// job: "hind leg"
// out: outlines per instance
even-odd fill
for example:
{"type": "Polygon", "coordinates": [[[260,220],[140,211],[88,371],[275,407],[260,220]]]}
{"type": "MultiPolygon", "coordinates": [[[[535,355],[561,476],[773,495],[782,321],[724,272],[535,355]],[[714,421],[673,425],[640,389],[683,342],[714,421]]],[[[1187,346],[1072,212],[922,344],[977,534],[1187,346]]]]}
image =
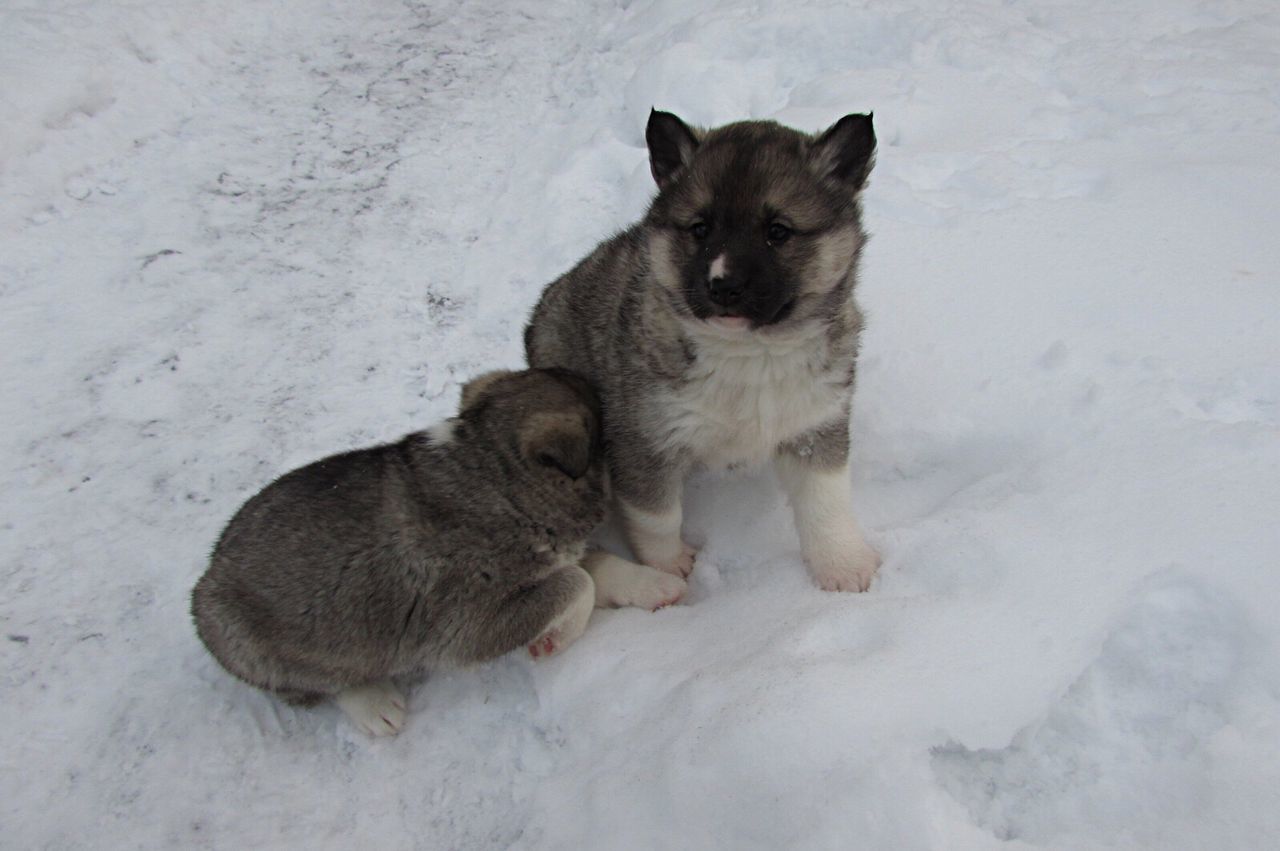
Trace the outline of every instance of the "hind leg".
{"type": "Polygon", "coordinates": [[[273,689],[272,693],[289,705],[304,708],[314,707],[326,699],[327,695],[320,692],[291,689],[273,689]]]}
{"type": "Polygon", "coordinates": [[[330,698],[345,713],[355,726],[364,732],[375,737],[396,735],[403,728],[407,713],[407,703],[402,693],[388,678],[352,685],[331,685],[326,691],[315,691],[298,688],[272,688],[273,693],[288,704],[305,708],[310,708],[330,698]]]}
{"type": "Polygon", "coordinates": [[[359,729],[373,736],[394,736],[403,728],[407,713],[407,704],[405,698],[390,680],[387,679],[343,689],[334,696],[333,700],[359,729]]]}
{"type": "Polygon", "coordinates": [[[536,584],[523,587],[478,606],[458,619],[459,627],[446,651],[447,659],[456,664],[470,664],[486,661],[525,646],[535,655],[542,656],[562,650],[582,633],[594,607],[595,591],[592,577],[578,565],[557,569],[536,584]]]}
{"type": "Polygon", "coordinates": [[[541,658],[556,654],[578,639],[584,632],[592,611],[596,604],[596,594],[593,579],[581,568],[570,568],[566,570],[578,571],[575,577],[577,588],[541,632],[529,644],[527,650],[533,658],[541,658]],[[582,583],[577,574],[586,580],[582,583]]]}
{"type": "Polygon", "coordinates": [[[404,726],[407,705],[403,696],[388,679],[367,681],[387,671],[384,664],[374,659],[354,659],[320,652],[317,648],[263,634],[253,617],[254,613],[221,594],[203,577],[193,593],[193,610],[198,634],[212,654],[230,673],[294,706],[311,707],[331,697],[359,728],[374,736],[395,735],[404,726]]]}

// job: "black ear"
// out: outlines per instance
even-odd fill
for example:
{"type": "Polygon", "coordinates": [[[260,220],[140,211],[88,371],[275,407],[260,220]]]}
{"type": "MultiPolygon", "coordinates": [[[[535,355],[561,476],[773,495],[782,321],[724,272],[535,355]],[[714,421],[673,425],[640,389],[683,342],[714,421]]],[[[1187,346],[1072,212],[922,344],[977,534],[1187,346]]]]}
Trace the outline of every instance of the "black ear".
{"type": "Polygon", "coordinates": [[[824,177],[831,177],[845,184],[855,191],[862,188],[872,167],[876,148],[876,141],[873,125],[873,114],[849,114],[842,118],[820,136],[811,146],[813,167],[824,177]]]}
{"type": "Polygon", "coordinates": [[[557,429],[542,436],[529,447],[529,457],[535,463],[558,471],[573,480],[579,479],[586,473],[590,463],[590,443],[585,435],[557,429]]]}
{"type": "Polygon", "coordinates": [[[686,124],[674,114],[651,109],[645,135],[650,155],[651,172],[660,189],[664,189],[673,181],[680,171],[690,163],[699,143],[698,138],[686,124]]]}

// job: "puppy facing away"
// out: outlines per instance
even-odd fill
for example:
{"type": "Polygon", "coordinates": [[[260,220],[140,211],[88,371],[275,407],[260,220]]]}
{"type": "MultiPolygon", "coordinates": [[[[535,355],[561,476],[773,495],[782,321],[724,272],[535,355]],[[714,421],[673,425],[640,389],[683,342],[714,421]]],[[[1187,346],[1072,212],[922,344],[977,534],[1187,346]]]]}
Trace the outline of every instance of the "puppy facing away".
{"type": "Polygon", "coordinates": [[[559,369],[485,374],[464,387],[459,415],[428,431],[411,434],[396,443],[326,458],[284,475],[248,501],[227,525],[191,598],[197,635],[230,673],[293,704],[309,705],[331,696],[361,729],[377,736],[397,733],[405,721],[406,702],[390,678],[435,668],[482,662],[526,645],[534,658],[557,653],[580,636],[595,604],[658,607],[675,601],[684,591],[684,581],[653,571],[647,583],[642,567],[602,553],[584,554],[587,538],[603,517],[606,501],[598,400],[585,380],[559,369]],[[584,561],[606,581],[603,594],[583,566],[584,561]]]}
{"type": "Polygon", "coordinates": [[[659,190],[642,222],[608,240],[545,290],[524,334],[529,365],[572,369],[594,382],[604,403],[607,464],[623,525],[636,556],[646,565],[683,576],[692,569],[695,552],[681,538],[683,481],[697,467],[726,468],[772,461],[792,504],[803,555],[816,582],[826,590],[866,591],[880,562],[854,519],[850,495],[849,422],[862,315],[853,295],[864,238],[859,199],[873,162],[876,144],[871,115],[849,114],[821,134],[809,135],[772,122],[746,121],[704,131],[689,127],[673,114],[653,111],[646,130],[651,169],[659,190]]]}

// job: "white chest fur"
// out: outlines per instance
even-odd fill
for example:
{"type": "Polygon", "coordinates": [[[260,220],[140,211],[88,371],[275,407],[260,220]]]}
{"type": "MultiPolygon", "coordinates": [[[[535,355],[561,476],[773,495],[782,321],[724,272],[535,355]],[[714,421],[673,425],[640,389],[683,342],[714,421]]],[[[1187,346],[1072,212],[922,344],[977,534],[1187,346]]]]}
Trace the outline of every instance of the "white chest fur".
{"type": "Polygon", "coordinates": [[[654,400],[653,413],[660,424],[659,433],[665,448],[691,451],[697,463],[714,468],[740,464],[756,465],[770,460],[778,445],[839,417],[850,395],[844,381],[847,364],[830,364],[824,340],[765,341],[748,333],[730,335],[708,335],[698,338],[698,356],[681,387],[661,392],[654,400]]]}

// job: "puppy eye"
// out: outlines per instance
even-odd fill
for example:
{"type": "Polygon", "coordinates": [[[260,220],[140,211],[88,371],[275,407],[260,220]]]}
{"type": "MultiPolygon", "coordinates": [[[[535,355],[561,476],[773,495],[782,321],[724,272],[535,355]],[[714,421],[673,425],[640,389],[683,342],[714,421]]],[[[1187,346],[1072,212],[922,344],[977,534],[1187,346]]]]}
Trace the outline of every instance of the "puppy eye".
{"type": "Polygon", "coordinates": [[[783,224],[775,222],[769,225],[766,235],[767,241],[771,244],[779,244],[785,242],[792,234],[792,230],[783,224]]]}
{"type": "Polygon", "coordinates": [[[709,234],[710,227],[705,221],[697,221],[689,226],[688,231],[695,239],[700,241],[705,239],[709,234]]]}

